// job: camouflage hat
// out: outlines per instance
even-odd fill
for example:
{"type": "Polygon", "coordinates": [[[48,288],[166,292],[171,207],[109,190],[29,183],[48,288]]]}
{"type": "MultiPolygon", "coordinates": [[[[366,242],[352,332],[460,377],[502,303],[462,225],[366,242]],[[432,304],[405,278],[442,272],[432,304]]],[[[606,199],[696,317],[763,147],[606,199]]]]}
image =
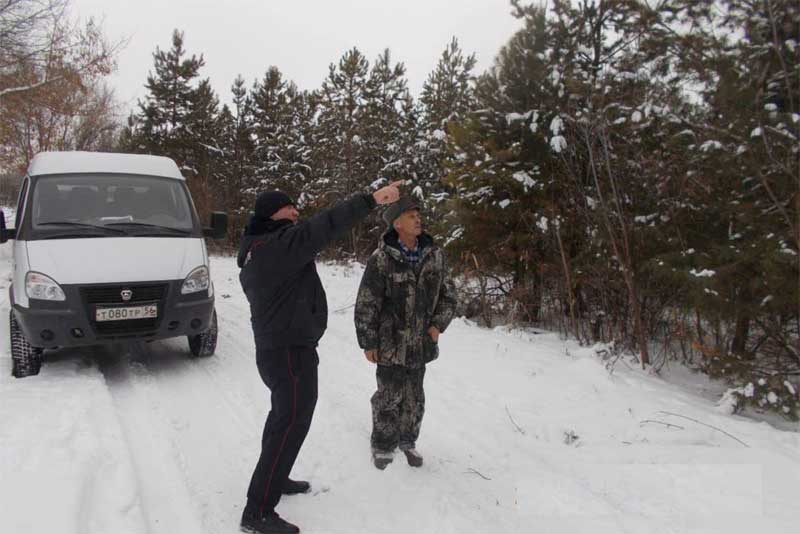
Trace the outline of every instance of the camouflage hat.
{"type": "Polygon", "coordinates": [[[420,209],[418,203],[413,199],[409,197],[402,197],[396,202],[390,205],[384,212],[382,216],[387,225],[391,227],[394,221],[401,215],[407,211],[420,209]]]}

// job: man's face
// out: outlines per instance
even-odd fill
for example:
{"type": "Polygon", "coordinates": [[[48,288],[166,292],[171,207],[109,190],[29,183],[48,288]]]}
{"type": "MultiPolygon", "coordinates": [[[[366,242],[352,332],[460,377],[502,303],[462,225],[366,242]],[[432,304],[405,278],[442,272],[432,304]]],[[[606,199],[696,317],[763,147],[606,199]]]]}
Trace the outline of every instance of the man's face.
{"type": "Polygon", "coordinates": [[[420,213],[417,209],[411,209],[403,213],[394,221],[393,225],[399,234],[418,236],[422,233],[422,221],[420,213]]]}
{"type": "Polygon", "coordinates": [[[288,205],[281,208],[270,217],[272,220],[276,220],[286,219],[291,220],[293,224],[297,222],[299,215],[298,210],[292,205],[288,205]]]}

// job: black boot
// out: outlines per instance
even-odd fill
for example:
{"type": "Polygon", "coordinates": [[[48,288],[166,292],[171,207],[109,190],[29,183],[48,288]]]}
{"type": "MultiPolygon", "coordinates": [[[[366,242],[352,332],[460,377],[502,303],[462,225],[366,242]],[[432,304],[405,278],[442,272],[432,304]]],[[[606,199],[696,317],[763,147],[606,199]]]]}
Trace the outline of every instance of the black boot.
{"type": "Polygon", "coordinates": [[[421,454],[414,448],[408,449],[403,449],[403,453],[405,454],[408,464],[413,467],[421,467],[423,463],[423,458],[421,454]]]}
{"type": "Polygon", "coordinates": [[[393,461],[393,452],[373,448],[372,450],[373,462],[376,468],[383,470],[393,461]]]}
{"type": "Polygon", "coordinates": [[[282,489],[282,494],[287,495],[306,493],[310,491],[311,487],[309,482],[305,481],[296,481],[288,478],[282,489]]]}
{"type": "Polygon", "coordinates": [[[262,516],[251,513],[245,508],[241,519],[240,530],[244,532],[255,534],[297,534],[301,531],[298,527],[284,520],[276,513],[272,511],[262,516]]]}

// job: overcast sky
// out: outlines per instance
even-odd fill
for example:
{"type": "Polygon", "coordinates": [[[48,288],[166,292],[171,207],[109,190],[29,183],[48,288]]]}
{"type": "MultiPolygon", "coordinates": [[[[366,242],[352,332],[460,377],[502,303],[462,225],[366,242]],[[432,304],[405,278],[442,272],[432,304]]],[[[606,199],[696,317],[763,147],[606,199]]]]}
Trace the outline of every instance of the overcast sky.
{"type": "Polygon", "coordinates": [[[73,16],[83,19],[93,16],[104,21],[105,32],[110,40],[129,39],[129,43],[119,54],[117,71],[110,80],[126,111],[145,93],[143,86],[153,66],[152,54],[157,46],[164,50],[170,48],[172,31],[176,28],[185,33],[185,48],[191,54],[203,54],[206,64],[200,76],[208,77],[223,102],[229,102],[231,85],[238,73],[244,77],[248,87],[273,64],[302,89],[318,89],[328,72],[328,65],[339,60],[345,51],[356,46],[372,61],[385,48],[390,48],[394,62],[401,61],[406,65],[409,87],[416,96],[453,35],[466,53],[476,52],[478,73],[489,67],[498,51],[522,24],[510,14],[509,0],[132,0],[73,0],[73,16]]]}

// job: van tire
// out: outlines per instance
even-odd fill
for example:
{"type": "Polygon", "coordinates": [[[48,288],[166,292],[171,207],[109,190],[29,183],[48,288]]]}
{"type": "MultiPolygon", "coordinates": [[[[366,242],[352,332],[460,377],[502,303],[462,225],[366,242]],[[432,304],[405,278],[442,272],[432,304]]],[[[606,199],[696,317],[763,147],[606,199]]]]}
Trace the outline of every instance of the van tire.
{"type": "Polygon", "coordinates": [[[215,352],[217,341],[218,331],[216,310],[213,310],[212,319],[210,327],[204,332],[200,334],[187,336],[192,357],[207,357],[212,356],[215,352]]]}
{"type": "Polygon", "coordinates": [[[10,326],[10,339],[12,362],[12,375],[17,378],[22,378],[39,374],[42,362],[43,348],[32,346],[24,336],[12,309],[9,316],[10,326]]]}

